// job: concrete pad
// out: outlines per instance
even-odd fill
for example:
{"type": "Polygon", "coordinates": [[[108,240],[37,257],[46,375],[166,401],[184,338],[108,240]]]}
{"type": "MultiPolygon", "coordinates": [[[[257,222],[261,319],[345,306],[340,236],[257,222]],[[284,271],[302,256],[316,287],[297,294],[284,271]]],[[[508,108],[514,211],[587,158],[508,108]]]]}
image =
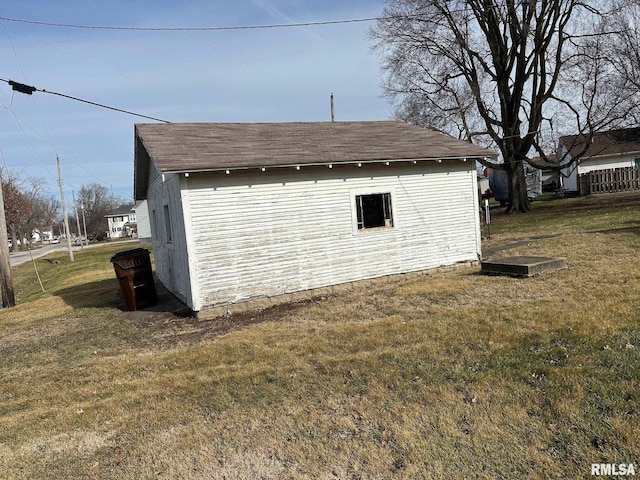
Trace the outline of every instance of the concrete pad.
{"type": "Polygon", "coordinates": [[[505,275],[520,277],[531,277],[568,268],[567,263],[565,258],[542,257],[526,256],[514,256],[492,260],[481,261],[481,272],[486,274],[505,275]]]}

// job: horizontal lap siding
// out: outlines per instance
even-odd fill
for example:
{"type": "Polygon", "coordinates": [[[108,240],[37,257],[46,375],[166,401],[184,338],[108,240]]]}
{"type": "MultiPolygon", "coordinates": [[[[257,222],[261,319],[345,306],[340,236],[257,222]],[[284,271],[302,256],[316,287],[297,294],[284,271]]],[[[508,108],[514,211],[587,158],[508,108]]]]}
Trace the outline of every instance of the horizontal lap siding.
{"type": "Polygon", "coordinates": [[[202,307],[266,296],[272,296],[391,274],[420,270],[477,258],[476,217],[472,166],[458,162],[446,167],[459,169],[448,173],[443,165],[434,164],[366,169],[370,176],[362,177],[365,168],[339,167],[333,169],[309,168],[294,173],[278,170],[267,172],[193,175],[188,179],[193,248],[196,258],[196,275],[202,307]],[[352,211],[355,193],[380,193],[391,191],[394,228],[354,231],[352,211]]]}
{"type": "Polygon", "coordinates": [[[176,174],[167,174],[163,176],[154,168],[150,174],[148,192],[148,204],[152,234],[156,274],[166,288],[192,308],[194,307],[191,292],[189,262],[189,257],[187,253],[187,242],[182,207],[180,200],[181,191],[180,184],[180,176],[176,174]],[[171,244],[167,244],[164,211],[164,205],[169,205],[173,240],[171,244]]]}
{"type": "Polygon", "coordinates": [[[634,160],[636,156],[633,154],[629,156],[618,156],[608,157],[604,156],[592,158],[582,161],[579,166],[579,174],[587,173],[591,171],[598,170],[619,168],[632,167],[634,166],[634,160]]]}

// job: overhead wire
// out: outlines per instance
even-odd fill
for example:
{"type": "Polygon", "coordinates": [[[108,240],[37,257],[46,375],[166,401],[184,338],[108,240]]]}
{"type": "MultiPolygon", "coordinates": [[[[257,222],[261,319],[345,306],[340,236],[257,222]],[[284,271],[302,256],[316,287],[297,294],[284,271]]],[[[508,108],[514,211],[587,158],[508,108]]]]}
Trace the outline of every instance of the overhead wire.
{"type": "Polygon", "coordinates": [[[50,91],[43,89],[35,89],[37,91],[66,98],[85,103],[91,105],[96,106],[118,112],[140,117],[164,123],[171,123],[170,121],[134,112],[103,104],[62,93],[50,91]]]}
{"type": "Polygon", "coordinates": [[[61,28],[91,29],[98,30],[144,31],[150,31],[154,32],[163,31],[218,31],[241,30],[268,29],[331,25],[371,22],[386,19],[391,19],[394,17],[374,17],[354,19],[309,22],[272,24],[205,27],[141,27],[119,26],[109,26],[78,24],[59,23],[11,18],[0,16],[0,20],[21,23],[61,28]]]}
{"type": "MultiPolygon", "coordinates": [[[[335,20],[302,22],[293,22],[269,24],[247,25],[190,27],[142,27],[107,25],[96,25],[64,23],[22,19],[0,16],[0,20],[12,22],[59,28],[65,28],[99,30],[130,31],[166,32],[179,31],[224,31],[269,29],[290,28],[312,26],[320,26],[335,25],[355,23],[365,23],[384,20],[399,20],[415,18],[421,18],[422,14],[401,14],[359,18],[335,20]]],[[[466,13],[467,9],[452,9],[450,13],[466,13]]]]}
{"type": "MultiPolygon", "coordinates": [[[[290,28],[312,26],[319,26],[336,25],[356,23],[365,23],[386,20],[399,20],[415,18],[421,18],[420,14],[411,15],[409,14],[403,14],[399,15],[387,15],[372,17],[350,19],[306,22],[297,22],[270,24],[250,25],[196,27],[138,27],[130,26],[98,25],[63,23],[22,19],[0,16],[0,21],[3,21],[51,27],[58,28],[66,28],[96,30],[158,32],[203,31],[227,31],[273,29],[290,28]]],[[[608,35],[612,34],[621,33],[620,31],[609,31],[607,32],[600,32],[571,35],[572,38],[583,38],[608,35]]],[[[463,9],[455,9],[450,11],[452,13],[467,12],[463,9]]]]}
{"type": "Polygon", "coordinates": [[[0,80],[8,84],[16,91],[30,95],[34,92],[39,92],[62,97],[85,103],[91,105],[139,117],[157,121],[164,123],[171,123],[169,121],[146,115],[122,109],[104,104],[61,93],[43,89],[13,81],[8,79],[0,78],[0,80]]]}

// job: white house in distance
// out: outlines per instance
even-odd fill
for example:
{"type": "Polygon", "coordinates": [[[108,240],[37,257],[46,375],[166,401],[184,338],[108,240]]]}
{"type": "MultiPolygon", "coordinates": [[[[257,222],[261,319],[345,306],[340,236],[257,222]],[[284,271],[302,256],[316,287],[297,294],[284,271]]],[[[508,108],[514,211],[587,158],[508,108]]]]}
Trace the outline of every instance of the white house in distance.
{"type": "Polygon", "coordinates": [[[260,306],[301,294],[310,295],[322,288],[379,277],[480,260],[481,250],[475,158],[496,158],[496,153],[430,130],[400,122],[381,121],[377,122],[335,122],[230,124],[202,123],[139,124],[135,126],[135,199],[148,201],[157,275],[164,285],[201,317],[236,311],[248,305],[260,306]]]}
{"type": "Polygon", "coordinates": [[[112,239],[130,237],[136,235],[136,213],[133,205],[128,204],[126,205],[121,205],[104,216],[107,218],[108,226],[107,236],[112,239]]]}
{"type": "Polygon", "coordinates": [[[573,164],[562,171],[564,189],[573,192],[579,192],[580,188],[579,178],[582,174],[597,170],[612,169],[630,167],[640,168],[640,128],[627,128],[602,132],[594,134],[590,142],[585,135],[576,135],[564,136],[560,138],[557,158],[564,163],[584,151],[579,162],[573,164]]]}

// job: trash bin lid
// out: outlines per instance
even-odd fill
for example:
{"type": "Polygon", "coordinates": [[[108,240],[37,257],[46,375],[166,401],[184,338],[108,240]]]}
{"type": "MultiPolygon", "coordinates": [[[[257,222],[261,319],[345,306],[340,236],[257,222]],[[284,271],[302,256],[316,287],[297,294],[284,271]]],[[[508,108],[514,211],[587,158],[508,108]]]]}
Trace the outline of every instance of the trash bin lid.
{"type": "Polygon", "coordinates": [[[144,248],[138,248],[134,249],[120,252],[111,257],[110,261],[113,262],[139,256],[145,256],[149,254],[149,250],[144,248]]]}

